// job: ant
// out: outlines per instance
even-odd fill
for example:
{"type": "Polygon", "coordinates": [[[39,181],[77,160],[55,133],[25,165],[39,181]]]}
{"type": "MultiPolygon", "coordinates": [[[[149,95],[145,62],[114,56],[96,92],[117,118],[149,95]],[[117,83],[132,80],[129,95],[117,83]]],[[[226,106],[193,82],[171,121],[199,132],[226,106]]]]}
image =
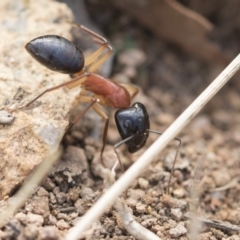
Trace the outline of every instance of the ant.
{"type": "Polygon", "coordinates": [[[117,83],[94,73],[113,53],[112,47],[106,39],[82,25],[78,26],[78,27],[93,38],[93,41],[97,43],[100,47],[87,57],[84,56],[80,48],[65,38],[55,35],[47,35],[38,37],[27,43],[25,47],[32,57],[40,63],[51,70],[67,74],[74,74],[74,78],[68,81],[53,87],[49,88],[44,91],[23,107],[18,108],[18,110],[26,108],[46,93],[66,86],[71,89],[78,86],[82,87],[80,94],[79,102],[85,102],[89,103],[83,111],[75,117],[75,118],[70,124],[63,138],[64,138],[74,124],[80,120],[88,110],[92,107],[105,121],[102,140],[101,161],[103,164],[103,154],[105,146],[108,128],[109,118],[102,109],[100,105],[105,106],[109,106],[118,109],[122,109],[130,107],[132,98],[138,93],[138,89],[132,86],[117,83]],[[93,93],[90,97],[88,94],[89,92],[93,93]]]}
{"type": "MultiPolygon", "coordinates": [[[[116,148],[126,142],[130,153],[136,152],[145,145],[149,132],[160,133],[149,129],[149,120],[147,112],[143,104],[137,102],[130,107],[132,98],[139,92],[137,88],[129,85],[119,84],[94,73],[113,53],[112,45],[106,39],[82,25],[79,28],[92,37],[93,41],[101,46],[88,56],[84,56],[80,48],[68,40],[60,36],[54,35],[48,35],[37,37],[26,44],[25,48],[33,58],[46,67],[51,70],[67,74],[71,74],[75,77],[68,81],[45,90],[24,106],[15,110],[26,108],[46,93],[61,88],[65,86],[71,89],[78,86],[82,87],[80,94],[79,102],[84,102],[89,103],[82,112],[77,115],[74,120],[70,123],[68,128],[63,137],[64,138],[74,124],[79,121],[90,108],[91,108],[105,120],[105,124],[103,132],[101,153],[100,158],[103,165],[103,154],[106,142],[107,134],[108,130],[109,118],[102,109],[101,106],[109,106],[120,110],[116,112],[115,117],[117,126],[120,134],[123,140],[114,146],[114,148],[123,172],[123,167],[117,153],[116,148]],[[126,119],[125,114],[130,119],[126,119]]],[[[174,160],[176,162],[177,153],[174,160]]]]}
{"type": "MultiPolygon", "coordinates": [[[[120,146],[125,143],[127,146],[129,153],[134,153],[141,149],[145,144],[148,138],[150,133],[162,134],[163,133],[153,130],[151,130],[150,127],[149,117],[147,111],[145,107],[142,103],[136,102],[130,107],[125,109],[119,110],[115,112],[115,121],[120,135],[123,140],[114,145],[114,151],[116,155],[121,168],[124,173],[124,171],[121,161],[116,149],[120,146]]],[[[175,138],[179,143],[175,155],[173,164],[168,182],[167,193],[169,196],[169,191],[171,180],[173,173],[178,153],[181,145],[181,141],[179,138],[175,138]]]]}

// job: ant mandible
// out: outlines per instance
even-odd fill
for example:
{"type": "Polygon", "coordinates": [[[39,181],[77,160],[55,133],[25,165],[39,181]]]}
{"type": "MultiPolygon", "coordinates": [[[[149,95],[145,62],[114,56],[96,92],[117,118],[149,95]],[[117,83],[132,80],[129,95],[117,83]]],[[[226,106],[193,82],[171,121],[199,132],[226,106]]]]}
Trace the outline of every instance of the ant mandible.
{"type": "MultiPolygon", "coordinates": [[[[142,103],[136,102],[131,107],[124,109],[116,111],[115,116],[115,121],[120,135],[123,140],[114,145],[114,151],[116,155],[122,171],[124,171],[120,158],[116,150],[118,147],[125,143],[128,149],[128,152],[132,153],[136,152],[142,148],[145,144],[148,138],[150,133],[162,134],[163,133],[153,130],[151,130],[150,127],[149,117],[147,111],[145,107],[142,103]]],[[[179,143],[175,155],[169,179],[168,178],[167,194],[169,194],[170,185],[178,153],[181,145],[181,141],[179,138],[175,138],[179,143]]]]}
{"type": "Polygon", "coordinates": [[[104,166],[103,159],[103,154],[107,136],[109,119],[100,106],[109,106],[118,109],[124,109],[129,108],[133,97],[137,94],[138,89],[129,85],[122,85],[112,81],[94,73],[112,54],[113,50],[111,45],[106,39],[82,25],[78,27],[92,37],[94,42],[101,46],[87,57],[84,56],[80,48],[65,38],[55,35],[48,35],[37,37],[25,45],[26,49],[35,60],[51,70],[67,74],[74,74],[74,78],[68,81],[53,87],[47,89],[40,94],[24,106],[17,109],[22,109],[27,107],[46,93],[64,87],[73,88],[78,86],[82,87],[80,94],[79,102],[85,102],[89,103],[83,111],[75,117],[75,118],[70,124],[64,136],[65,136],[72,126],[81,119],[86,112],[92,107],[95,111],[98,114],[105,120],[105,124],[103,132],[101,154],[101,161],[104,166]],[[92,96],[87,95],[89,92],[93,93],[92,96]]]}

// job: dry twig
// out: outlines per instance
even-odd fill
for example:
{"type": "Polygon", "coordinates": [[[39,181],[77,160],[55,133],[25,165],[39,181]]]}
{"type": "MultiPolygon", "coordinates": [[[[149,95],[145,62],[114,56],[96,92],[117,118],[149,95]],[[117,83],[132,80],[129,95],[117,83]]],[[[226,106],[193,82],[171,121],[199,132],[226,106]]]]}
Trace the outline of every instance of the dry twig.
{"type": "Polygon", "coordinates": [[[236,187],[240,179],[240,177],[236,177],[234,178],[230,181],[230,182],[223,186],[216,188],[210,190],[210,192],[217,192],[224,191],[230,188],[236,187]]]}
{"type": "Polygon", "coordinates": [[[186,215],[185,213],[185,218],[193,220],[204,223],[206,225],[209,227],[220,229],[226,231],[236,231],[240,232],[240,226],[234,225],[228,222],[224,222],[220,221],[206,219],[202,217],[197,217],[195,214],[194,216],[189,213],[187,213],[186,215]]]}
{"type": "Polygon", "coordinates": [[[134,220],[133,216],[131,213],[129,208],[126,203],[123,199],[118,198],[114,206],[118,213],[121,218],[123,224],[125,228],[128,232],[130,234],[136,239],[143,240],[160,240],[160,238],[152,232],[150,231],[134,220]]]}
{"type": "MultiPolygon", "coordinates": [[[[136,239],[143,240],[161,240],[159,237],[149,230],[142,226],[142,225],[135,221],[134,217],[131,212],[131,210],[127,205],[125,201],[119,197],[118,197],[115,202],[114,207],[117,211],[118,215],[121,219],[121,222],[128,233],[136,239]]],[[[112,185],[115,181],[115,173],[99,165],[99,169],[101,173],[101,177],[103,178],[105,182],[108,187],[112,185]]]]}

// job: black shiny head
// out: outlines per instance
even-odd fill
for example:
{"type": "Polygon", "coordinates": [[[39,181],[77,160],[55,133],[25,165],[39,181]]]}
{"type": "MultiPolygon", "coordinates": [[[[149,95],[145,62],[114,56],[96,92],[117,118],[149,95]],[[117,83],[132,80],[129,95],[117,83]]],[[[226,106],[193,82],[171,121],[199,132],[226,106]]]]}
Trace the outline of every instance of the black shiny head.
{"type": "Polygon", "coordinates": [[[126,109],[118,110],[115,114],[115,119],[117,127],[122,139],[123,140],[134,135],[134,137],[128,141],[126,143],[129,152],[132,153],[136,152],[144,146],[149,135],[148,129],[150,128],[149,117],[145,107],[143,104],[137,102],[132,105],[132,107],[126,109]]]}
{"type": "Polygon", "coordinates": [[[46,67],[54,71],[57,71],[62,73],[73,74],[78,72],[82,70],[84,66],[84,56],[81,50],[74,44],[68,40],[62,37],[55,35],[45,35],[47,36],[42,36],[34,39],[26,44],[26,49],[30,54],[33,58],[46,67]]]}

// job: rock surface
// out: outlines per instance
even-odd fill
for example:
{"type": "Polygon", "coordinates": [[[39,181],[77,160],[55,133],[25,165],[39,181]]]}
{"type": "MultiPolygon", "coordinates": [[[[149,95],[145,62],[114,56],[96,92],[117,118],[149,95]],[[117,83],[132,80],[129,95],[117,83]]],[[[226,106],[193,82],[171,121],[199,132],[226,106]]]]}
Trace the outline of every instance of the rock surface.
{"type": "MultiPolygon", "coordinates": [[[[70,76],[51,71],[42,66],[31,57],[24,48],[25,44],[36,37],[48,34],[54,34],[66,37],[71,40],[70,29],[71,29],[72,15],[69,9],[64,4],[46,0],[40,1],[23,1],[13,2],[5,0],[0,2],[0,20],[1,32],[0,51],[1,61],[0,65],[1,69],[0,74],[0,110],[14,109],[23,106],[47,88],[57,85],[68,80],[70,76]]],[[[79,89],[68,91],[65,89],[61,89],[48,93],[27,108],[29,109],[18,110],[11,113],[14,120],[11,125],[0,124],[0,199],[9,194],[29,175],[34,167],[57,149],[68,124],[68,114],[74,102],[79,89]]]]}

